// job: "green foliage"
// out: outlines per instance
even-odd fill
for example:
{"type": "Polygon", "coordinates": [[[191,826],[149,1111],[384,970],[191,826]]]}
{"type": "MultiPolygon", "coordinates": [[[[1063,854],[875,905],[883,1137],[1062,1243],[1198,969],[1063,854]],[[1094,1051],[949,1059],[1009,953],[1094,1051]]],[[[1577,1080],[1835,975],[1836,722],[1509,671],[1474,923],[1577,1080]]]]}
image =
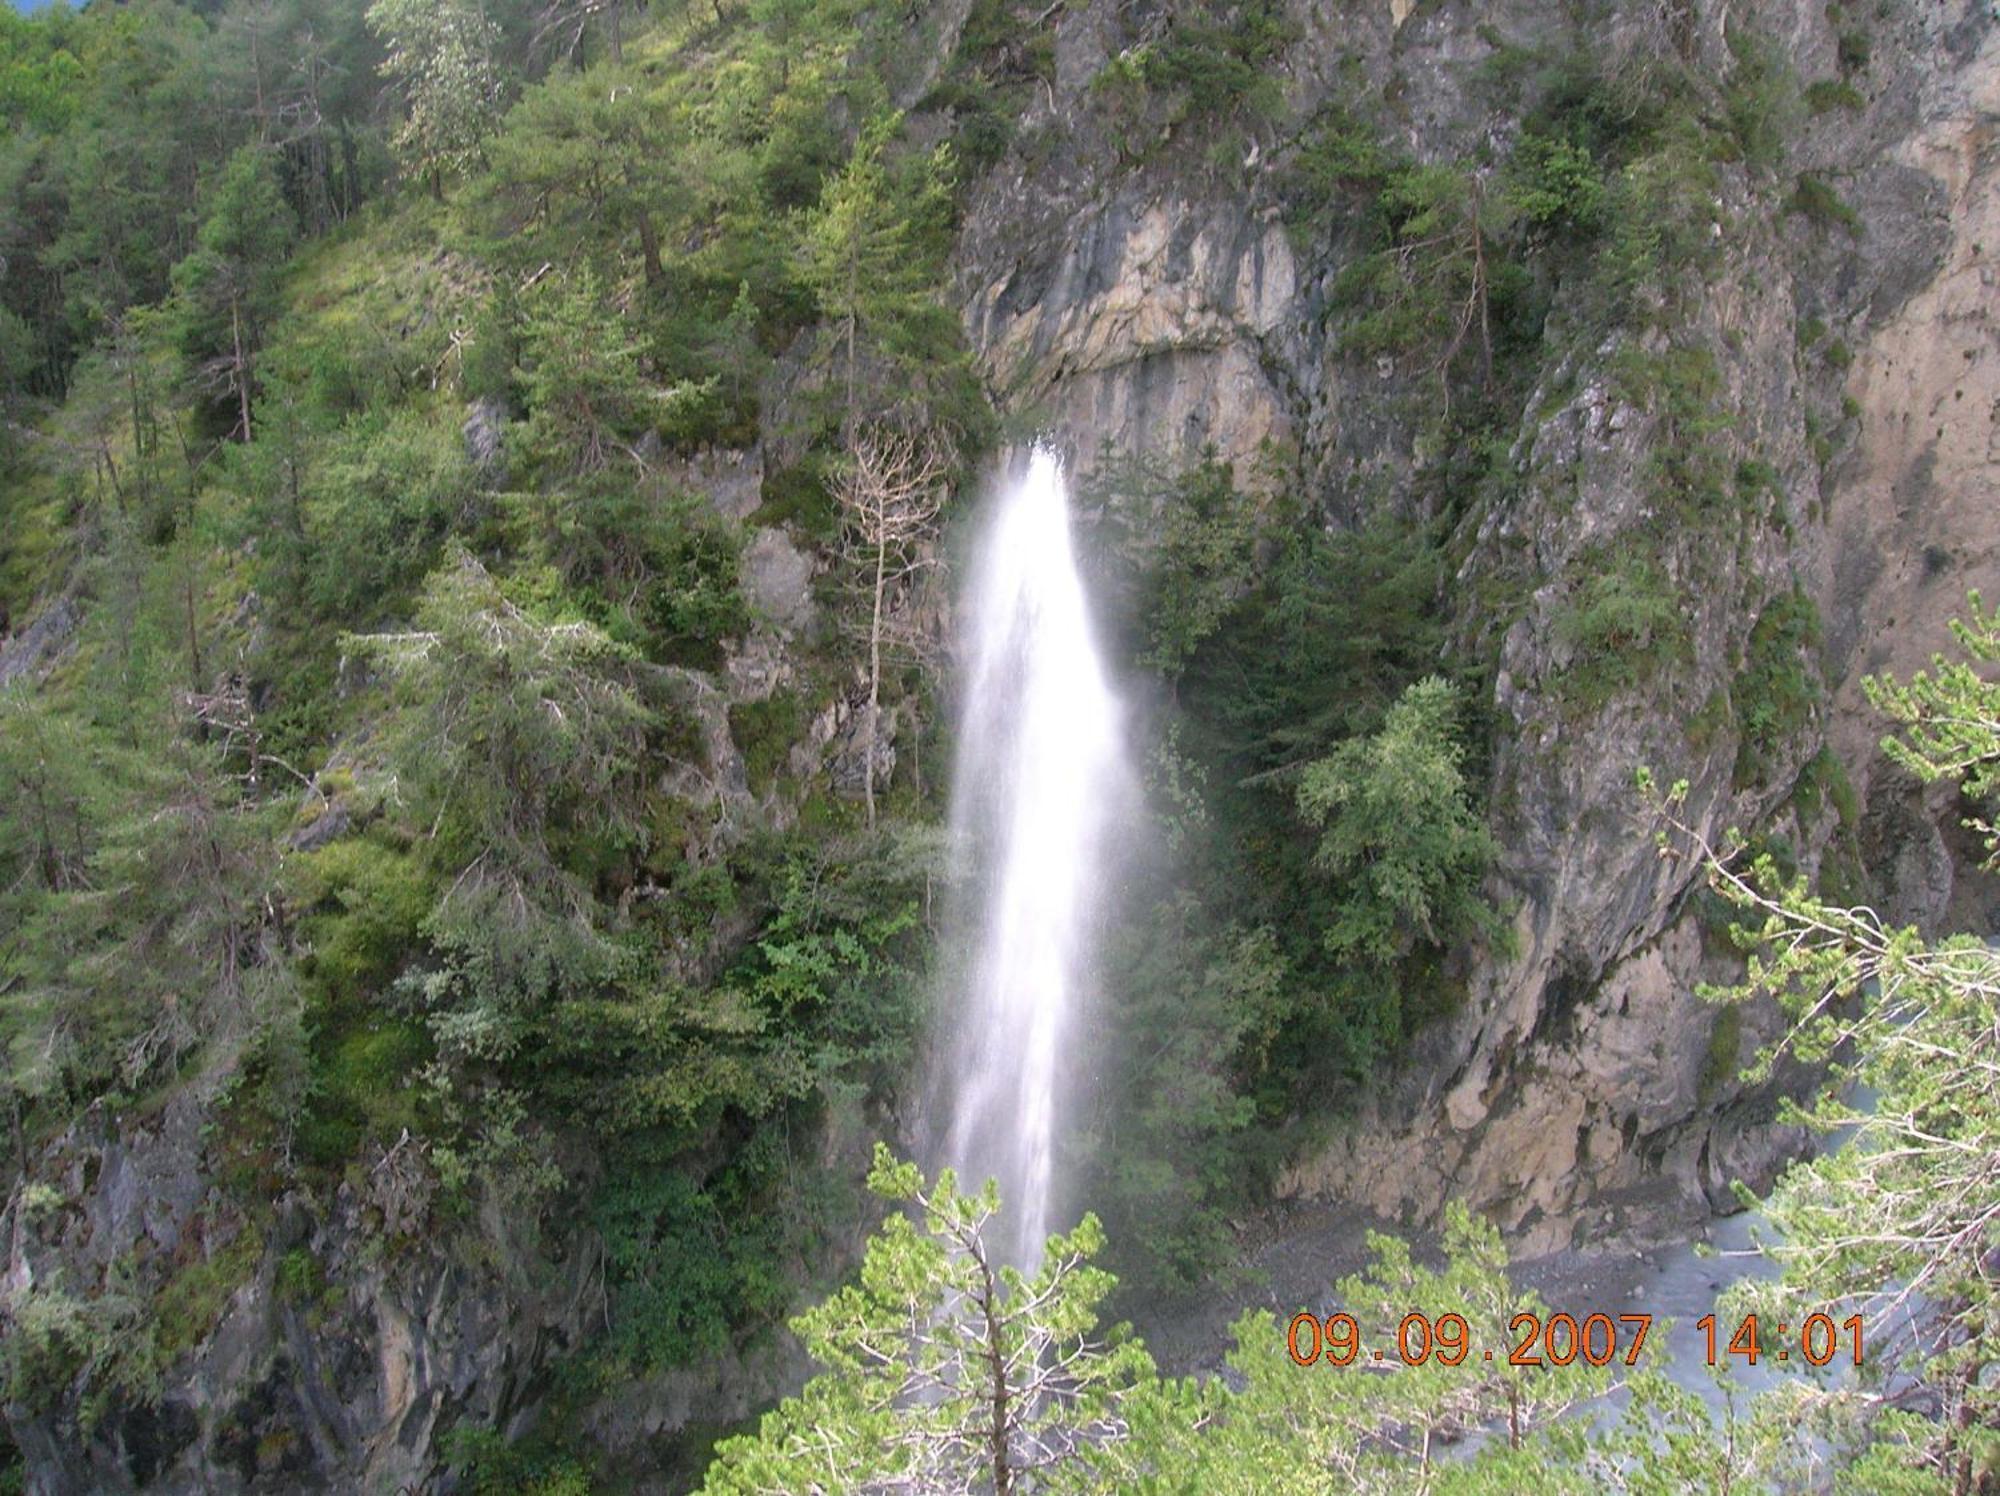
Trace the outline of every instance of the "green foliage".
{"type": "Polygon", "coordinates": [[[1657,563],[1639,550],[1624,548],[1579,562],[1574,569],[1583,580],[1553,621],[1554,637],[1570,652],[1567,664],[1552,683],[1561,698],[1581,711],[1594,711],[1644,683],[1686,655],[1689,643],[1682,602],[1657,563]]]}
{"type": "Polygon", "coordinates": [[[1529,226],[1546,233],[1579,236],[1594,234],[1602,225],[1608,194],[1600,167],[1588,149],[1574,140],[1540,134],[1525,134],[1510,159],[1508,189],[1512,204],[1529,226]]]}
{"type": "MultiPolygon", "coordinates": [[[[1742,982],[1704,995],[1733,1004],[1755,996],[1776,1001],[1791,1020],[1748,1073],[1761,1081],[1781,1059],[1826,1067],[1828,1079],[1799,1117],[1817,1132],[1853,1129],[1845,1144],[1793,1165],[1765,1204],[1777,1234],[1769,1249],[1785,1268],[1782,1281],[1750,1291],[1747,1306],[1781,1317],[1827,1303],[1855,1304],[1867,1317],[1868,1352],[1857,1397],[1834,1388],[1797,1389],[1791,1416],[1821,1425],[1821,1436],[1862,1451],[1855,1465],[1877,1489],[1946,1490],[1993,1457],[1995,1300],[1988,1262],[1999,1190],[1986,1163],[1996,1156],[2000,1125],[1987,1075],[1996,1033],[1992,950],[1975,936],[1926,941],[1914,928],[1889,928],[1867,907],[1846,908],[1810,891],[1797,873],[1735,838],[1713,849],[1680,819],[1684,784],[1660,798],[1663,848],[1693,850],[1713,887],[1735,907],[1748,966],[1742,982]],[[1908,1416],[1874,1392],[1906,1377],[1927,1386],[1936,1416],[1908,1416]],[[1886,1337],[1882,1318],[1911,1303],[1920,1322],[1916,1334],[1886,1337]],[[1883,1286],[1922,1285],[1921,1305],[1883,1286]],[[1857,1082],[1871,1104],[1856,1106],[1857,1082]]],[[[2000,714],[1979,666],[2000,657],[2000,621],[1973,598],[1968,618],[1954,625],[1964,659],[1939,659],[1907,681],[1870,679],[1867,691],[1897,726],[1884,751],[1922,778],[1957,783],[1974,802],[1986,803],[2000,780],[2000,714]]]]}
{"type": "Polygon", "coordinates": [[[1824,696],[1815,657],[1822,635],[1817,608],[1803,591],[1797,589],[1772,601],[1759,616],[1748,641],[1744,666],[1731,688],[1741,730],[1733,778],[1737,789],[1764,782],[1806,731],[1824,696]]]}
{"type": "Polygon", "coordinates": [[[1774,171],[1784,159],[1789,143],[1799,129],[1799,96],[1795,79],[1772,42],[1762,34],[1732,28],[1728,41],[1734,64],[1724,94],[1726,157],[1740,157],[1748,166],[1761,171],[1774,171]]]}
{"type": "Polygon", "coordinates": [[[1836,188],[1815,173],[1805,172],[1798,176],[1794,190],[1785,205],[1786,211],[1803,217],[1816,226],[1825,229],[1837,227],[1856,237],[1862,234],[1864,226],[1859,214],[1841,196],[1836,188]]]}
{"type": "Polygon", "coordinates": [[[640,375],[640,344],[624,332],[595,275],[586,268],[541,282],[524,303],[520,337],[521,363],[515,375],[530,414],[522,433],[524,453],[547,478],[573,478],[601,472],[624,452],[656,405],[674,398],[674,392],[655,392],[640,375]]]}
{"type": "Polygon", "coordinates": [[[1986,611],[1979,593],[1969,594],[1967,618],[1953,621],[1952,630],[1961,659],[1936,654],[1929,667],[1902,684],[1889,677],[1866,682],[1869,699],[1901,732],[1882,741],[1883,752],[1923,782],[1957,781],[1972,800],[1983,803],[2000,797],[2000,756],[1994,752],[1992,723],[2000,720],[2000,688],[1986,681],[1979,667],[2000,658],[2000,611],[1986,611]]]}
{"type": "Polygon", "coordinates": [[[1131,925],[1131,935],[1108,952],[1107,964],[1117,975],[1112,997],[1115,1032],[1104,1039],[1107,1052],[1128,1057],[1109,1069],[1108,1084],[1090,1100],[1095,1123],[1081,1129],[1077,1144],[1092,1198],[1109,1219],[1129,1227],[1135,1280],[1148,1289],[1190,1290],[1209,1280],[1235,1243],[1228,1216],[1244,1194],[1244,1157],[1257,1107],[1242,1080],[1264,1068],[1290,999],[1285,958],[1271,929],[1224,925],[1206,912],[1190,890],[1177,887],[1131,925]]]}
{"type": "Polygon", "coordinates": [[[593,1224],[603,1239],[614,1287],[611,1309],[612,1331],[603,1353],[634,1373],[651,1367],[682,1365],[721,1353],[743,1324],[777,1319],[790,1299],[790,1287],[778,1265],[783,1244],[778,1213],[770,1209],[753,1171],[740,1164],[705,1186],[656,1163],[645,1169],[621,1169],[594,1197],[593,1224]]]}
{"type": "Polygon", "coordinates": [[[586,1466],[574,1455],[535,1439],[511,1442],[498,1431],[472,1427],[460,1423],[445,1438],[446,1465],[472,1496],[590,1496],[595,1488],[586,1466]]]}
{"type": "Polygon", "coordinates": [[[913,380],[920,390],[930,382],[920,364],[933,345],[927,337],[932,308],[925,294],[939,276],[949,217],[953,157],[947,144],[912,162],[892,162],[888,148],[902,125],[901,115],[885,114],[868,123],[844,168],[827,182],[814,209],[805,220],[798,271],[817,299],[838,357],[843,430],[894,403],[911,400],[911,393],[867,373],[864,355],[885,356],[893,363],[895,384],[913,380]]]}
{"type": "Polygon", "coordinates": [[[1204,7],[1176,8],[1162,37],[1144,46],[1136,58],[1138,76],[1146,88],[1164,96],[1167,124],[1221,119],[1264,118],[1274,115],[1283,99],[1271,65],[1298,34],[1284,7],[1269,0],[1241,0],[1222,14],[1212,16],[1204,7]]]}
{"type": "Polygon", "coordinates": [[[728,715],[732,739],[744,756],[747,781],[753,794],[767,794],[782,772],[791,749],[802,740],[810,710],[808,700],[796,691],[780,690],[761,701],[739,703],[730,707],[728,715]]]}
{"type": "Polygon", "coordinates": [[[156,1352],[166,1363],[198,1345],[208,1335],[234,1296],[255,1270],[264,1246],[260,1233],[243,1224],[228,1242],[176,1272],[158,1293],[151,1306],[156,1352]]]}
{"type": "Polygon", "coordinates": [[[1844,78],[1816,80],[1805,88],[1803,96],[1807,108],[1815,117],[1838,109],[1859,111],[1865,107],[1865,100],[1858,90],[1844,78]]]}
{"type": "Polygon", "coordinates": [[[1134,498],[1151,513],[1139,517],[1146,531],[1157,534],[1157,552],[1148,570],[1138,609],[1148,623],[1151,644],[1141,661],[1171,679],[1183,671],[1194,654],[1239,603],[1252,578],[1257,521],[1251,501],[1236,491],[1232,469],[1208,452],[1199,463],[1170,480],[1141,469],[1134,498]]]}
{"type": "Polygon", "coordinates": [[[381,66],[384,75],[398,82],[405,95],[408,115],[394,137],[408,164],[441,195],[443,177],[468,172],[483,161],[483,146],[499,119],[501,80],[495,57],[499,30],[475,0],[373,0],[367,11],[368,25],[382,38],[387,54],[381,66]]]}
{"type": "Polygon", "coordinates": [[[1714,354],[1707,347],[1675,344],[1655,353],[1627,343],[1615,353],[1609,371],[1614,391],[1622,399],[1653,414],[1659,424],[1647,465],[1656,500],[1668,512],[1692,522],[1737,517],[1738,501],[1761,499],[1757,484],[1744,484],[1742,466],[1737,467],[1736,493],[1731,495],[1725,443],[1734,426],[1723,400],[1724,383],[1714,354]]]}
{"type": "Polygon", "coordinates": [[[268,830],[213,751],[181,740],[145,744],[157,758],[89,740],[77,726],[24,703],[0,702],[0,785],[15,791],[28,814],[0,837],[0,857],[12,863],[15,879],[6,896],[12,931],[0,945],[10,979],[1,1011],[9,1054],[7,1086],[17,1097],[61,1111],[110,1087],[140,1088],[205,1050],[221,1070],[269,1023],[296,1004],[296,993],[276,954],[268,896],[274,880],[268,830]]]}
{"type": "Polygon", "coordinates": [[[1438,376],[1443,411],[1449,413],[1453,378],[1461,358],[1477,353],[1481,386],[1490,385],[1494,374],[1495,300],[1507,292],[1511,270],[1496,240],[1504,228],[1510,205],[1505,194],[1490,191],[1486,173],[1469,163],[1403,164],[1387,174],[1380,200],[1387,242],[1342,273],[1336,293],[1355,309],[1342,344],[1356,354],[1419,358],[1419,367],[1438,376]]]}
{"type": "Polygon", "coordinates": [[[1093,1218],[1048,1242],[1034,1276],[994,1265],[984,1238],[999,1204],[991,1192],[963,1197],[948,1172],[933,1185],[880,1151],[870,1185],[912,1208],[890,1216],[870,1242],[858,1279],[793,1323],[824,1370],[749,1434],[721,1443],[704,1492],[835,1492],[905,1485],[928,1490],[1010,1489],[1070,1493],[1198,1491],[1226,1496],[1328,1496],[1335,1491],[1432,1492],[1492,1496],[1527,1490],[1655,1496],[1666,1491],[1802,1489],[1824,1454],[1825,1427],[1801,1378],[1777,1388],[1746,1413],[1734,1396],[1715,1414],[1652,1368],[1662,1330],[1657,1323],[1629,1362],[1637,1330],[1621,1321],[1613,1366],[1593,1367],[1581,1356],[1516,1366],[1506,1352],[1522,1340],[1517,1316],[1560,1321],[1538,1297],[1514,1288],[1498,1230],[1456,1205],[1447,1210],[1438,1265],[1420,1260],[1402,1240],[1371,1233],[1371,1265],[1338,1283],[1331,1302],[1306,1311],[1351,1314],[1355,1335],[1282,1322],[1260,1309],[1237,1321],[1227,1374],[1197,1382],[1160,1378],[1144,1348],[1121,1332],[1095,1329],[1110,1278],[1090,1263],[1103,1238],[1093,1218]],[[1616,1378],[1625,1395],[1619,1412],[1603,1409],[1616,1378]],[[1378,1349],[1395,1369],[1374,1369],[1378,1349]]]}
{"type": "Polygon", "coordinates": [[[858,1281],[794,1321],[794,1329],[826,1371],[764,1418],[757,1433],[723,1442],[702,1490],[714,1493],[852,1490],[879,1483],[905,1483],[919,1488],[970,1489],[991,1478],[1003,1490],[1033,1468],[1036,1490],[1106,1490],[1116,1474],[1124,1404],[1154,1376],[1152,1362],[1138,1343],[1097,1332],[1097,1311],[1113,1280],[1090,1262],[1103,1246],[1103,1230],[1088,1215],[1072,1233],[1051,1237],[1033,1273],[996,1263],[982,1233],[999,1208],[994,1189],[962,1196],[949,1170],[931,1183],[879,1145],[869,1186],[884,1198],[912,1208],[889,1216],[868,1246],[858,1281]]]}
{"type": "Polygon", "coordinates": [[[1431,677],[1411,685],[1388,711],[1378,733],[1350,741],[1305,768],[1297,791],[1300,814],[1321,833],[1314,861],[1339,889],[1321,936],[1336,958],[1388,964],[1406,955],[1417,943],[1446,948],[1470,937],[1495,938],[1502,927],[1480,886],[1498,849],[1472,805],[1461,766],[1458,692],[1442,678],[1431,677]]]}
{"type": "Polygon", "coordinates": [[[197,381],[238,419],[237,434],[247,439],[252,433],[249,411],[254,394],[253,358],[275,307],[276,273],[290,247],[297,226],[291,209],[283,198],[270,154],[246,145],[229,158],[210,197],[195,251],[174,267],[173,286],[182,315],[181,348],[197,381]]]}

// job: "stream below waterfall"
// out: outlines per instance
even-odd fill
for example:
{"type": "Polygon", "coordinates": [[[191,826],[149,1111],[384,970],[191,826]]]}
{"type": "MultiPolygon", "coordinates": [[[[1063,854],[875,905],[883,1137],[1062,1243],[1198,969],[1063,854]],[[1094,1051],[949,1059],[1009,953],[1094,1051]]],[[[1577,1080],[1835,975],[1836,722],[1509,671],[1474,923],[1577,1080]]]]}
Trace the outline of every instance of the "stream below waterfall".
{"type": "MultiPolygon", "coordinates": [[[[1737,1282],[1776,1278],[1780,1266],[1758,1246],[1774,1232],[1760,1209],[1676,1221],[1676,1197],[1664,1188],[1642,1238],[1630,1237],[1518,1260],[1510,1270],[1517,1287],[1534,1292],[1552,1312],[1652,1314],[1656,1366],[1718,1413],[1730,1396],[1754,1395],[1801,1371],[1797,1364],[1780,1368],[1767,1357],[1754,1367],[1729,1356],[1720,1372],[1707,1364],[1707,1339],[1697,1324],[1737,1282]]],[[[1337,1282],[1365,1270],[1371,1259],[1366,1237],[1372,1231],[1403,1237],[1422,1261],[1437,1264],[1443,1259],[1436,1239],[1345,1205],[1284,1204],[1266,1220],[1241,1260],[1247,1281],[1188,1302],[1148,1304],[1132,1313],[1137,1328],[1165,1372],[1210,1374],[1220,1370],[1232,1343],[1230,1327],[1245,1310],[1269,1308],[1281,1326],[1304,1307],[1325,1315],[1335,1304],[1337,1282]]],[[[1911,1334],[1920,1305],[1912,1301],[1898,1310],[1886,1332],[1898,1341],[1911,1334]]],[[[1850,1125],[1831,1135],[1831,1149],[1845,1148],[1855,1131],[1850,1125]]],[[[1872,1092],[1855,1092],[1859,1107],[1872,1111],[1872,1092]]],[[[1435,1314],[1451,1306],[1427,1306],[1435,1314]]]]}

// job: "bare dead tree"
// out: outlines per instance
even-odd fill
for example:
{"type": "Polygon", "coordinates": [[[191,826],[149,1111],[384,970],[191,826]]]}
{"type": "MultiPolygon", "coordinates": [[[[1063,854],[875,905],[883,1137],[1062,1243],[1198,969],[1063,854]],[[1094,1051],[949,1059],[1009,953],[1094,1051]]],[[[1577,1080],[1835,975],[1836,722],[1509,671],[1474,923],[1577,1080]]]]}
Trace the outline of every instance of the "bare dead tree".
{"type": "Polygon", "coordinates": [[[564,58],[580,66],[585,42],[592,29],[601,26],[609,59],[615,65],[623,62],[623,22],[626,0],[547,0],[535,14],[530,46],[534,52],[564,58]]]}
{"type": "Polygon", "coordinates": [[[863,777],[868,826],[876,824],[874,785],[884,645],[889,639],[890,604],[909,581],[937,559],[925,543],[934,537],[938,518],[948,495],[948,481],[957,459],[956,447],[942,432],[923,426],[877,426],[861,430],[852,441],[847,464],[835,490],[845,521],[845,555],[867,578],[870,593],[868,691],[862,727],[863,777]]]}

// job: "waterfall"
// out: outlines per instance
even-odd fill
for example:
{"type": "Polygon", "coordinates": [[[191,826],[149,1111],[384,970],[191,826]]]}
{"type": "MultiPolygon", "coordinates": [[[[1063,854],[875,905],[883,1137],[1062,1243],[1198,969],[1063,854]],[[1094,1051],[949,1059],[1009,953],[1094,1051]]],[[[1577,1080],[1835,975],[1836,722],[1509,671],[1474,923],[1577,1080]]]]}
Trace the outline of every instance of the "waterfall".
{"type": "Polygon", "coordinates": [[[1088,990],[1093,926],[1106,889],[1106,840],[1127,782],[1121,745],[1120,712],[1098,651],[1073,547],[1065,477],[1055,456],[1038,448],[1022,477],[1004,492],[980,545],[965,617],[967,671],[953,792],[954,841],[972,857],[962,932],[969,960],[961,986],[946,999],[952,1025],[942,1101],[948,1128],[946,1157],[970,1187],[996,1176],[1012,1231],[1011,1261],[1032,1268],[1051,1224],[1057,1139],[1072,1095],[1088,990]]]}

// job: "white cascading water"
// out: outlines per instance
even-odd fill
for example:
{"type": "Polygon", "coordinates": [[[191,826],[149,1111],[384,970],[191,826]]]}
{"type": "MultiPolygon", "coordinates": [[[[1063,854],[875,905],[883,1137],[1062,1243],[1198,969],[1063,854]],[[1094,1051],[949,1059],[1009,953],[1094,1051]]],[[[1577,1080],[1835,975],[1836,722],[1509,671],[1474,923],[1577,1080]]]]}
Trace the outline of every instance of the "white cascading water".
{"type": "Polygon", "coordinates": [[[1054,455],[1037,449],[1023,477],[1004,493],[982,542],[968,605],[967,676],[953,796],[954,831],[971,858],[967,988],[949,1002],[957,1017],[943,1099],[948,1119],[947,1159],[970,1186],[996,1176],[1012,1231],[1011,1261],[1032,1269],[1050,1226],[1058,1129],[1064,1124],[1065,1068],[1077,1049],[1079,1008],[1087,997],[1093,926],[1105,887],[1104,853],[1110,819],[1125,784],[1119,709],[1098,652],[1073,548],[1065,477],[1054,455]]]}

